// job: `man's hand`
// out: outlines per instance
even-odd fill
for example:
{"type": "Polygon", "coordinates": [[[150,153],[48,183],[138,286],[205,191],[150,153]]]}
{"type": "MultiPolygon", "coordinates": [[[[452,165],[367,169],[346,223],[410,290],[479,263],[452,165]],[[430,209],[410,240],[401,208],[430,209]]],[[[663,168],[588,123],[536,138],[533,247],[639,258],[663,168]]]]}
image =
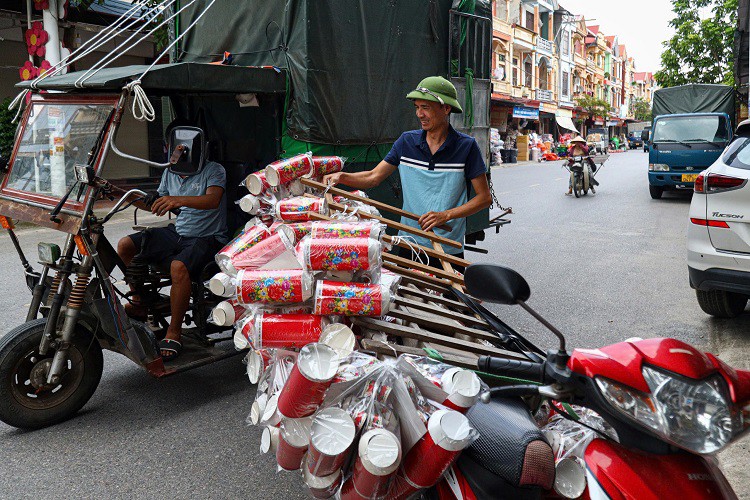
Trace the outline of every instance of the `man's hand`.
{"type": "Polygon", "coordinates": [[[151,207],[151,212],[156,215],[162,216],[171,210],[173,210],[181,207],[181,203],[179,202],[178,197],[170,196],[162,196],[155,201],[151,207]]]}
{"type": "Polygon", "coordinates": [[[323,180],[323,184],[327,185],[334,186],[341,183],[344,172],[338,172],[324,176],[323,180]]]}
{"type": "Polygon", "coordinates": [[[450,215],[448,211],[444,211],[438,212],[431,211],[426,213],[419,218],[419,223],[423,230],[429,231],[436,227],[440,226],[446,223],[451,220],[450,215]]]}

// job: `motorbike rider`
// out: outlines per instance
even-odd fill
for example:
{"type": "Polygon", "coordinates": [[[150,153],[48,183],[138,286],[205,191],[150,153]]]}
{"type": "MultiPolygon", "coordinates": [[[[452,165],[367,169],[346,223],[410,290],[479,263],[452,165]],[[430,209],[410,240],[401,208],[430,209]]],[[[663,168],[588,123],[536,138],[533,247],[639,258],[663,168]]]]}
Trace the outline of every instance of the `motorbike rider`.
{"type": "MultiPolygon", "coordinates": [[[[159,344],[162,358],[166,361],[172,360],[179,355],[182,349],[181,337],[183,321],[189,305],[192,282],[199,279],[201,271],[213,258],[227,240],[228,234],[226,215],[226,173],[222,165],[207,160],[193,175],[180,175],[168,169],[164,170],[159,187],[152,200],[148,200],[152,213],[161,216],[174,209],[181,209],[174,223],[166,227],[149,229],[145,247],[142,253],[148,263],[168,264],[172,283],[170,292],[171,320],[165,337],[159,344]]],[[[124,237],[119,241],[117,251],[125,264],[130,265],[133,257],[141,251],[144,231],[124,237]]],[[[145,308],[140,302],[140,297],[134,295],[125,307],[129,316],[138,319],[145,319],[145,308]]],[[[168,126],[167,138],[170,130],[168,126]]]]}
{"type": "MultiPolygon", "coordinates": [[[[571,140],[568,150],[568,167],[572,166],[575,161],[575,157],[584,157],[586,164],[589,169],[589,177],[592,185],[591,188],[592,193],[595,193],[594,187],[599,185],[593,174],[596,170],[596,166],[593,160],[589,155],[589,148],[585,140],[580,135],[571,140]]],[[[565,195],[572,195],[572,180],[569,184],[569,190],[565,195]]]]}

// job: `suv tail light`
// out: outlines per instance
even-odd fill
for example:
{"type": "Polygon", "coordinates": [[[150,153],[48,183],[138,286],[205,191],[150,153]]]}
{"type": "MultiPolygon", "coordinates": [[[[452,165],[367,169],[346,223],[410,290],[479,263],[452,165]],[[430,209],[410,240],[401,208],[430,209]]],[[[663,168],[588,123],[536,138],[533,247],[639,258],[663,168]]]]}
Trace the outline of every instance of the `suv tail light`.
{"type": "Polygon", "coordinates": [[[708,194],[743,187],[746,183],[748,179],[739,178],[720,174],[712,173],[706,175],[705,172],[699,175],[695,180],[694,185],[694,191],[698,193],[704,193],[708,194]]]}

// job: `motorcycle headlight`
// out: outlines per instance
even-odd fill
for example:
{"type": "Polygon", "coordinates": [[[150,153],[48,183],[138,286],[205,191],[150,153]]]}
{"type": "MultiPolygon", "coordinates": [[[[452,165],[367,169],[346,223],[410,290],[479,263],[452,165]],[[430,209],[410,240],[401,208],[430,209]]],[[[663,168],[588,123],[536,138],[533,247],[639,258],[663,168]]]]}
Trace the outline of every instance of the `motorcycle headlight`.
{"type": "Polygon", "coordinates": [[[725,381],[719,374],[700,380],[687,379],[671,373],[659,371],[645,365],[641,370],[651,392],[647,394],[603,378],[596,378],[597,385],[608,402],[620,413],[661,436],[664,440],[689,451],[703,454],[714,453],[724,447],[737,435],[750,426],[750,420],[728,399],[725,381]]]}
{"type": "Polygon", "coordinates": [[[670,167],[666,164],[649,164],[649,170],[652,171],[670,171],[670,167]]]}

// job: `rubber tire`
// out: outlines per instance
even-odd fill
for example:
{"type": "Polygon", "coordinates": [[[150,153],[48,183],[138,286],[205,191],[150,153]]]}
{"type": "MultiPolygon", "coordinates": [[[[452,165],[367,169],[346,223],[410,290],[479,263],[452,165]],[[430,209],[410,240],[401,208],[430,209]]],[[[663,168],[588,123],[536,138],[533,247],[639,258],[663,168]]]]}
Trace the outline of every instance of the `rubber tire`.
{"type": "Polygon", "coordinates": [[[701,308],[705,313],[718,318],[723,318],[727,319],[736,317],[743,313],[746,307],[748,301],[748,297],[744,295],[732,292],[721,290],[712,290],[708,291],[700,290],[696,290],[696,294],[698,302],[701,308]]]}
{"type": "Polygon", "coordinates": [[[582,186],[582,179],[579,181],[577,174],[574,178],[573,187],[573,191],[576,198],[579,198],[584,195],[581,194],[582,187],[579,190],[579,182],[582,186]]]}
{"type": "Polygon", "coordinates": [[[664,188],[660,186],[657,186],[649,185],[649,192],[652,199],[656,200],[661,199],[664,192],[664,188]]]}
{"type": "Polygon", "coordinates": [[[20,325],[0,339],[0,412],[0,421],[17,428],[26,429],[36,429],[56,424],[70,418],[84,406],[94,393],[101,379],[103,368],[103,357],[101,348],[98,342],[91,339],[91,334],[81,327],[74,336],[71,348],[77,349],[83,358],[84,370],[79,386],[67,399],[49,410],[34,410],[21,405],[12,393],[10,382],[12,375],[11,371],[17,362],[19,356],[25,356],[30,350],[39,346],[46,321],[44,317],[20,325]]]}

